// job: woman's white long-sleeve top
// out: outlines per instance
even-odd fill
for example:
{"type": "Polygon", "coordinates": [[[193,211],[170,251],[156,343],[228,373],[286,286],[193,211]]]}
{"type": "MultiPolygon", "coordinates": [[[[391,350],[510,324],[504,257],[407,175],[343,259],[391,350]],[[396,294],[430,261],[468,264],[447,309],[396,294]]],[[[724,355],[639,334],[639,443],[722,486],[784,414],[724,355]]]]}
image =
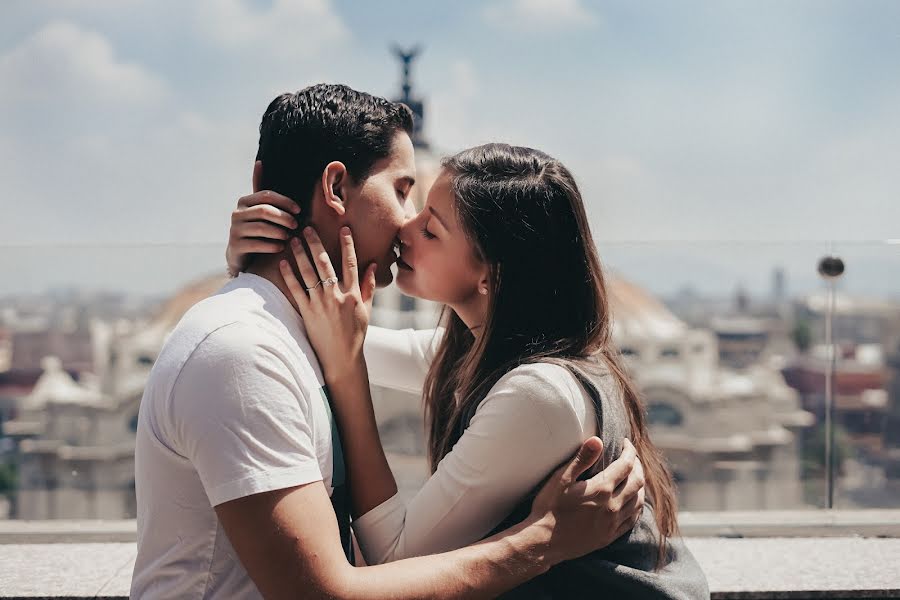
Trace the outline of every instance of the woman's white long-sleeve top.
{"type": "MultiPolygon", "coordinates": [[[[497,382],[480,405],[464,434],[417,494],[406,504],[396,495],[355,520],[353,526],[361,549],[368,564],[378,564],[414,556],[438,553],[471,545],[489,533],[556,467],[571,457],[585,439],[598,431],[591,398],[573,376],[563,367],[545,363],[524,365],[513,369],[497,382]]],[[[364,346],[370,381],[374,385],[420,393],[441,331],[390,330],[371,326],[364,346]]]]}

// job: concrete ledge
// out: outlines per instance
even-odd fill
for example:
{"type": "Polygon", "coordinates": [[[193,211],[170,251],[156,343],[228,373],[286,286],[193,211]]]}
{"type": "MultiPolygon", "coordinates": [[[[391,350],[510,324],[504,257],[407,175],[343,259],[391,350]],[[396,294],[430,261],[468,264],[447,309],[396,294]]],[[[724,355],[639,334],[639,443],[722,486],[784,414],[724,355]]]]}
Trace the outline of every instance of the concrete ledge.
{"type": "MultiPolygon", "coordinates": [[[[767,538],[745,539],[715,538],[687,538],[687,542],[706,572],[714,599],[818,599],[900,598],[900,539],[832,538],[767,538]]],[[[136,551],[134,543],[86,543],[64,544],[0,544],[0,599],[20,598],[127,599],[136,551]]]]}
{"type": "MultiPolygon", "coordinates": [[[[678,518],[684,537],[726,537],[730,538],[789,537],[900,537],[900,510],[829,510],[764,511],[730,512],[681,512],[678,518]]],[[[0,544],[134,542],[136,542],[136,522],[132,520],[102,521],[98,520],[54,520],[40,521],[0,520],[0,544]]]]}
{"type": "Polygon", "coordinates": [[[5,544],[82,543],[136,543],[136,520],[126,520],[105,521],[101,520],[46,520],[36,521],[9,520],[0,522],[0,547],[5,544]]]}
{"type": "Polygon", "coordinates": [[[900,510],[815,510],[716,512],[680,512],[679,521],[683,536],[688,537],[849,537],[853,536],[872,537],[900,537],[900,510]]]}

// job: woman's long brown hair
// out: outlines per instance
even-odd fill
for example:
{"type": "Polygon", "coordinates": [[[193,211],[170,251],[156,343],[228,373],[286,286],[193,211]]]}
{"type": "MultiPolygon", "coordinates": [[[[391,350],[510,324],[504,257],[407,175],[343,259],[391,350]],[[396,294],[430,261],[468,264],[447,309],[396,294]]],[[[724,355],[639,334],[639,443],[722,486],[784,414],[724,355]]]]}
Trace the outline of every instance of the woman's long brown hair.
{"type": "Polygon", "coordinates": [[[442,161],[451,176],[457,217],[480,259],[489,264],[492,281],[486,320],[476,338],[454,312],[445,307],[441,320],[445,330],[426,379],[424,396],[429,457],[432,472],[450,451],[480,402],[503,375],[520,364],[554,359],[599,361],[617,382],[629,416],[631,440],[644,468],[648,501],[652,506],[660,534],[658,567],[664,564],[668,539],[678,533],[676,489],[665,460],[648,436],[643,402],[613,345],[610,307],[605,282],[579,190],[569,171],[558,161],[537,150],[500,144],[489,144],[464,151],[442,161]]]}

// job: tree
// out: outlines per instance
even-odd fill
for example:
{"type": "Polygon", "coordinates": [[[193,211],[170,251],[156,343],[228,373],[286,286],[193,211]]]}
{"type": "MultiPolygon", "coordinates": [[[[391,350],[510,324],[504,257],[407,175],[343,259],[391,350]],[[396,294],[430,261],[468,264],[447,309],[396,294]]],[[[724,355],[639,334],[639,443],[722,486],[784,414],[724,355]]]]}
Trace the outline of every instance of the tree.
{"type": "Polygon", "coordinates": [[[792,338],[796,346],[800,353],[806,353],[810,347],[812,342],[812,329],[809,320],[805,319],[799,319],[796,323],[791,333],[792,338]]]}

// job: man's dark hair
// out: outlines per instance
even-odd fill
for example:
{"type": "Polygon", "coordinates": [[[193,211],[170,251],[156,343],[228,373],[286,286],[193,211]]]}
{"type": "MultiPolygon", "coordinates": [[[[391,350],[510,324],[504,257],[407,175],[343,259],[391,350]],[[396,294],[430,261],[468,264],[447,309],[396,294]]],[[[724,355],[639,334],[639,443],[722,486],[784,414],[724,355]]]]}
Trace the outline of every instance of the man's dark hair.
{"type": "Polygon", "coordinates": [[[409,107],[352,89],[345,85],[317,84],[293,93],[282,94],[272,101],[262,117],[257,159],[262,161],[262,189],[269,189],[290,197],[301,206],[300,223],[306,222],[310,215],[310,202],[314,185],[319,179],[325,166],[332,161],[342,161],[354,182],[362,182],[369,175],[374,162],[388,156],[396,133],[402,131],[412,135],[413,117],[409,107]]]}

